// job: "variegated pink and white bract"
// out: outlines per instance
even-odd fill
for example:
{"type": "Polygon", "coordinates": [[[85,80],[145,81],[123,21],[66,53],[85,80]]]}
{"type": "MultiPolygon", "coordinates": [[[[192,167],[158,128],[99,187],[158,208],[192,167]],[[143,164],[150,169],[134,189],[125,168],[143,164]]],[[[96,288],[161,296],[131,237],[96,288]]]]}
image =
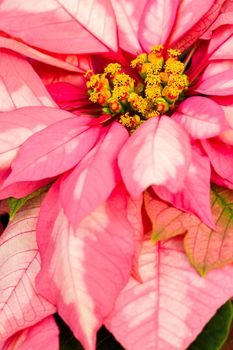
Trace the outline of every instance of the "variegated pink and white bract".
{"type": "MultiPolygon", "coordinates": [[[[11,342],[16,342],[19,350],[26,349],[27,342],[37,345],[36,327],[49,328],[48,341],[56,348],[57,334],[50,317],[55,308],[87,350],[95,350],[97,331],[104,323],[126,350],[154,349],[161,350],[185,350],[221,305],[233,295],[233,266],[228,266],[209,273],[205,279],[199,276],[187,260],[180,237],[153,245],[148,238],[148,228],[146,224],[143,194],[151,185],[155,197],[170,203],[176,208],[196,215],[211,228],[215,227],[210,204],[210,180],[232,189],[232,118],[233,74],[231,49],[233,30],[231,1],[227,0],[152,0],[133,1],[129,0],[42,0],[36,7],[33,1],[3,0],[0,4],[1,56],[4,60],[0,72],[4,77],[0,83],[2,94],[0,141],[1,198],[22,197],[47,184],[53,182],[36,215],[37,248],[35,240],[35,228],[23,217],[23,226],[14,222],[3,232],[0,253],[10,266],[14,282],[9,300],[15,306],[14,293],[21,292],[22,280],[28,276],[14,271],[17,253],[21,257],[25,272],[39,250],[41,261],[37,261],[38,267],[32,278],[33,289],[28,300],[24,299],[25,310],[36,303],[38,298],[45,307],[43,312],[36,310],[34,319],[11,329],[8,315],[1,326],[3,350],[11,349],[11,342]],[[105,123],[105,116],[97,115],[86,94],[83,73],[89,66],[98,73],[107,63],[119,61],[127,71],[130,59],[138,52],[148,52],[150,47],[161,43],[166,47],[177,47],[193,56],[191,64],[187,71],[191,84],[186,97],[172,114],[149,119],[131,135],[118,121],[105,123]],[[12,234],[12,240],[23,237],[19,246],[13,245],[10,257],[7,236],[12,234]],[[8,66],[14,72],[15,80],[7,74],[8,66]],[[28,261],[23,253],[27,250],[30,256],[28,261]],[[49,70],[45,63],[56,67],[49,70]],[[46,92],[43,82],[54,99],[46,92]]],[[[8,279],[4,278],[0,285],[0,302],[7,310],[8,300],[3,291],[9,287],[8,279]]]]}

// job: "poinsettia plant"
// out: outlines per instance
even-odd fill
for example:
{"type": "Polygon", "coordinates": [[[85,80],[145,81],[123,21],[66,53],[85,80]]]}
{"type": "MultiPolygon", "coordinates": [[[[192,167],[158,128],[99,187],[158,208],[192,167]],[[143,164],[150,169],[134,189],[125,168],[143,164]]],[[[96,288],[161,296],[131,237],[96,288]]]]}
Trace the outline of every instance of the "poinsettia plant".
{"type": "Polygon", "coordinates": [[[212,323],[207,324],[221,306],[226,304],[211,321],[217,324],[224,318],[224,328],[214,345],[218,349],[226,339],[232,317],[232,303],[224,304],[233,297],[233,161],[233,116],[233,68],[231,47],[233,42],[232,0],[91,0],[43,0],[36,4],[32,1],[2,0],[0,4],[1,92],[0,115],[0,184],[1,214],[9,213],[9,222],[1,225],[0,248],[0,346],[2,350],[25,350],[30,348],[52,350],[59,348],[58,327],[52,315],[58,313],[85,350],[95,350],[98,330],[104,325],[125,350],[154,349],[159,350],[195,348],[199,333],[211,332],[212,323]]]}

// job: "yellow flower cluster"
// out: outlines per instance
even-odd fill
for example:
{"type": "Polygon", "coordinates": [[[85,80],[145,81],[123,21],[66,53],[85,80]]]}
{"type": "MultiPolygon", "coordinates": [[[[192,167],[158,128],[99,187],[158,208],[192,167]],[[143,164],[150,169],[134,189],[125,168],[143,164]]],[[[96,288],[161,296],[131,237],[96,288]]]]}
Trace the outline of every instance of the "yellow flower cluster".
{"type": "Polygon", "coordinates": [[[189,85],[188,77],[184,73],[185,65],[179,59],[181,52],[175,49],[170,49],[166,51],[162,45],[158,45],[151,48],[151,52],[141,54],[131,61],[131,67],[136,70],[140,77],[137,81],[124,72],[120,63],[111,63],[104,69],[104,73],[100,74],[91,74],[89,70],[86,74],[89,99],[94,103],[100,104],[104,113],[112,115],[115,118],[130,131],[134,130],[146,120],[150,118],[159,116],[174,109],[175,103],[183,98],[185,91],[189,85]]]}

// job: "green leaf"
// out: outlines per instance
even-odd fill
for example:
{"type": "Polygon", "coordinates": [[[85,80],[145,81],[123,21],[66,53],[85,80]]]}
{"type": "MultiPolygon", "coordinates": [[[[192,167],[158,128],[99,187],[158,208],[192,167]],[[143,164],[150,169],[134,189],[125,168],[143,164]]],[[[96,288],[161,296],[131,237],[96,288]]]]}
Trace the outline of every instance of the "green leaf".
{"type": "Polygon", "coordinates": [[[27,202],[32,199],[47,191],[50,188],[51,184],[49,184],[37,190],[30,194],[25,197],[19,199],[12,197],[8,198],[7,201],[10,208],[9,219],[10,221],[13,220],[15,215],[21,208],[27,202]]]}
{"type": "Polygon", "coordinates": [[[227,339],[227,340],[224,344],[224,346],[220,349],[223,350],[232,350],[233,348],[233,323],[232,321],[231,326],[230,332],[227,339]]]}
{"type": "Polygon", "coordinates": [[[193,343],[189,346],[187,350],[220,350],[227,338],[229,333],[233,315],[233,309],[231,301],[229,301],[220,308],[218,310],[211,320],[208,323],[193,343]]]}
{"type": "Polygon", "coordinates": [[[213,269],[222,267],[233,262],[233,191],[222,187],[212,186],[211,197],[211,208],[216,228],[212,229],[204,224],[197,217],[196,221],[189,225],[187,233],[184,240],[184,245],[185,251],[191,263],[200,274],[204,276],[213,269]]]}

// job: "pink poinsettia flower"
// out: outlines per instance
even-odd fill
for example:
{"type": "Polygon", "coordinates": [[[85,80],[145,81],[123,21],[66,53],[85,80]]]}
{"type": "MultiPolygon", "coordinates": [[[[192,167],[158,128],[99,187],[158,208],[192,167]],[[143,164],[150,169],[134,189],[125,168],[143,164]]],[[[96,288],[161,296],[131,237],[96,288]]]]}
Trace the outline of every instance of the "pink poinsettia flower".
{"type": "MultiPolygon", "coordinates": [[[[201,66],[197,59],[206,49],[207,45],[196,47],[197,41],[207,29],[206,18],[210,18],[209,26],[216,18],[224,1],[165,1],[142,1],[138,2],[112,1],[93,1],[89,7],[83,2],[55,2],[45,0],[35,10],[31,2],[3,1],[0,8],[2,30],[13,37],[17,36],[30,45],[52,52],[82,54],[92,54],[92,64],[96,74],[87,75],[87,80],[78,76],[77,80],[86,92],[86,82],[90,91],[79,96],[80,90],[75,87],[74,79],[66,80],[62,75],[56,84],[51,84],[49,73],[42,77],[49,82],[49,90],[62,107],[71,110],[77,109],[75,114],[64,112],[67,116],[32,134],[24,143],[11,164],[11,171],[2,188],[1,197],[12,195],[27,182],[56,179],[42,205],[37,226],[37,238],[42,261],[42,266],[36,284],[41,296],[57,307],[58,311],[87,350],[95,348],[96,332],[104,322],[127,349],[136,349],[137,333],[130,322],[129,317],[137,318],[133,311],[140,301],[134,295],[142,297],[139,310],[145,315],[148,310],[155,310],[155,305],[149,302],[144,303],[145,297],[159,293],[154,287],[160,277],[162,284],[166,282],[171,294],[175,294],[172,277],[168,282],[166,275],[175,273],[169,270],[169,264],[184,271],[177,290],[187,302],[187,309],[182,309],[180,342],[173,336],[169,343],[165,339],[163,328],[165,321],[170,315],[164,307],[169,299],[162,297],[160,308],[149,315],[149,319],[139,318],[139,324],[153,324],[153,328],[142,328],[145,343],[162,350],[173,349],[185,349],[220,305],[232,295],[232,267],[218,273],[218,278],[211,276],[204,282],[195,273],[188,263],[179,239],[154,247],[145,240],[141,213],[143,192],[151,185],[158,195],[181,209],[193,212],[213,227],[209,199],[210,177],[210,161],[204,143],[211,141],[230,128],[224,110],[213,96],[217,89],[225,90],[227,73],[220,77],[220,84],[213,90],[209,82],[211,75],[203,71],[211,59],[212,51],[201,66]],[[217,295],[224,288],[217,302],[210,292],[204,303],[212,305],[207,311],[196,299],[210,289],[217,295]],[[127,339],[119,324],[124,321],[132,331],[127,339]],[[198,310],[199,315],[193,332],[191,321],[193,310],[198,310]],[[160,333],[153,339],[155,319],[161,321],[158,325],[160,333]],[[103,26],[95,26],[97,17],[103,18],[103,26]],[[169,47],[178,47],[189,50],[182,55],[178,50],[169,47]],[[124,304],[125,299],[131,307],[129,314],[124,304]],[[135,58],[135,51],[147,52],[135,58]],[[155,262],[159,261],[163,264],[154,270],[155,262]],[[12,11],[18,15],[12,24],[12,11]],[[187,288],[191,280],[196,288],[187,288]],[[156,22],[157,31],[151,30],[156,22]],[[158,319],[159,310],[164,316],[158,319]],[[104,73],[101,66],[108,67],[104,73]],[[131,272],[135,278],[129,280],[131,272]],[[26,29],[29,22],[32,29],[26,29]],[[193,56],[193,64],[188,68],[193,56]],[[121,182],[122,178],[128,191],[121,182]],[[120,67],[116,64],[119,58],[120,67]]],[[[169,326],[169,334],[174,333],[179,315],[174,316],[169,326]]],[[[62,112],[54,108],[53,112],[55,116],[62,112]]],[[[177,308],[182,308],[178,301],[177,308]]]]}
{"type": "MultiPolygon", "coordinates": [[[[188,52],[184,63],[179,60],[180,51],[165,49],[171,46],[189,48],[190,41],[184,41],[191,36],[193,45],[208,28],[205,21],[206,15],[213,23],[224,1],[207,1],[201,7],[201,11],[196,11],[191,21],[187,21],[194,9],[189,2],[167,4],[167,7],[162,7],[159,1],[154,3],[149,1],[137,10],[134,32],[128,30],[128,21],[120,15],[120,5],[113,1],[111,5],[109,1],[103,3],[103,15],[112,16],[114,9],[117,21],[120,48],[132,53],[144,50],[148,51],[152,44],[164,44],[155,46],[150,53],[140,55],[130,64],[137,70],[131,79],[132,68],[123,53],[114,43],[116,39],[116,22],[112,19],[104,29],[101,39],[106,46],[104,51],[115,50],[118,54],[108,53],[104,54],[101,62],[93,57],[93,68],[98,70],[103,63],[108,63],[118,58],[122,66],[119,76],[126,74],[133,82],[130,95],[131,101],[127,100],[128,106],[123,109],[125,101],[119,104],[122,125],[107,127],[99,127],[99,142],[88,157],[95,159],[104,137],[120,141],[109,141],[117,144],[108,151],[112,154],[101,160],[110,165],[109,157],[114,157],[114,165],[117,160],[121,175],[129,192],[133,198],[137,198],[148,186],[153,185],[154,190],[161,198],[169,201],[179,208],[193,212],[209,225],[213,226],[210,207],[209,193],[210,187],[210,164],[206,153],[200,147],[200,140],[206,140],[217,136],[229,128],[223,109],[213,99],[207,98],[214,93],[208,84],[209,78],[206,72],[202,75],[203,61],[199,72],[200,65],[194,60],[195,66],[185,70],[192,56],[192,51],[188,52]],[[162,19],[166,12],[169,24],[166,28],[158,26],[157,33],[150,32],[150,21],[162,19]],[[150,103],[154,104],[149,111],[143,112],[139,102],[150,103]],[[154,69],[157,64],[158,72],[151,77],[146,73],[146,69],[154,69]],[[127,136],[123,126],[134,131],[125,144],[127,136]],[[138,95],[139,81],[144,82],[144,87],[138,95]],[[138,112],[140,120],[136,122],[131,120],[138,112]],[[111,31],[111,45],[107,30],[111,31]],[[160,79],[158,85],[151,80],[160,79]],[[197,193],[194,201],[192,193],[197,193]],[[152,92],[157,89],[157,95],[152,92]],[[132,115],[128,114],[127,107],[132,115]],[[154,112],[156,117],[152,118],[154,112]],[[165,11],[169,7],[169,12],[165,11]]],[[[70,130],[72,122],[68,120],[54,125],[31,138],[25,144],[12,166],[12,171],[6,183],[8,185],[23,181],[36,181],[57,176],[75,166],[82,158],[76,157],[75,145],[68,146],[67,133],[62,140],[60,134],[61,130],[70,130]],[[66,158],[62,165],[59,158],[66,152],[63,147],[72,147],[73,151],[66,158]],[[49,139],[43,148],[37,147],[44,138],[49,139]],[[55,143],[58,147],[55,158],[51,148],[55,143]],[[52,157],[54,164],[44,170],[52,157]],[[44,156],[49,152],[50,156],[44,156]]],[[[77,79],[78,87],[65,81],[47,85],[48,89],[61,106],[68,109],[76,109],[78,114],[102,112],[109,114],[110,121],[118,120],[116,106],[108,108],[112,102],[105,102],[109,90],[110,71],[109,73],[104,92],[98,109],[98,104],[90,104],[96,99],[93,92],[88,102],[84,78],[77,79]],[[75,107],[75,95],[78,100],[75,107]]],[[[86,205],[76,224],[90,211],[107,198],[116,184],[117,173],[115,165],[110,168],[115,175],[106,175],[110,178],[115,177],[108,189],[106,183],[102,193],[96,189],[95,201],[89,198],[94,192],[82,190],[78,195],[78,202],[82,196],[90,204],[90,208],[86,205]]],[[[80,186],[81,169],[77,169],[77,175],[69,175],[62,186],[73,192],[80,186]]],[[[39,33],[35,36],[27,36],[25,31],[21,38],[36,46],[42,46],[39,33]]],[[[2,25],[12,36],[17,27],[9,27],[7,19],[9,11],[5,11],[6,20],[2,25]]],[[[87,25],[88,37],[98,39],[98,50],[101,50],[100,37],[93,37],[93,28],[87,25]]],[[[91,17],[100,8],[96,5],[89,9],[91,17]]],[[[89,83],[94,92],[97,90],[91,82],[99,75],[93,75],[89,83]]],[[[84,25],[82,14],[77,11],[76,18],[84,25]]],[[[27,11],[36,18],[35,14],[25,5],[23,17],[27,11]]],[[[90,168],[87,164],[93,161],[84,159],[85,167],[90,168]]],[[[88,53],[94,48],[90,40],[88,53]]],[[[83,119],[79,116],[79,123],[88,123],[83,119]]],[[[56,42],[50,50],[57,50],[56,42]]],[[[196,56],[203,50],[197,48],[196,56]]],[[[75,8],[65,9],[71,13],[75,8]]],[[[104,126],[105,116],[100,121],[104,126]]],[[[73,139],[74,135],[72,132],[69,137],[73,139]]],[[[221,79],[227,79],[226,73],[221,79]]],[[[45,5],[43,12],[47,13],[45,5]]],[[[98,129],[97,125],[91,129],[98,129]]],[[[126,10],[126,16],[130,17],[126,10]]],[[[206,66],[209,57],[205,61],[206,66]]]]}

